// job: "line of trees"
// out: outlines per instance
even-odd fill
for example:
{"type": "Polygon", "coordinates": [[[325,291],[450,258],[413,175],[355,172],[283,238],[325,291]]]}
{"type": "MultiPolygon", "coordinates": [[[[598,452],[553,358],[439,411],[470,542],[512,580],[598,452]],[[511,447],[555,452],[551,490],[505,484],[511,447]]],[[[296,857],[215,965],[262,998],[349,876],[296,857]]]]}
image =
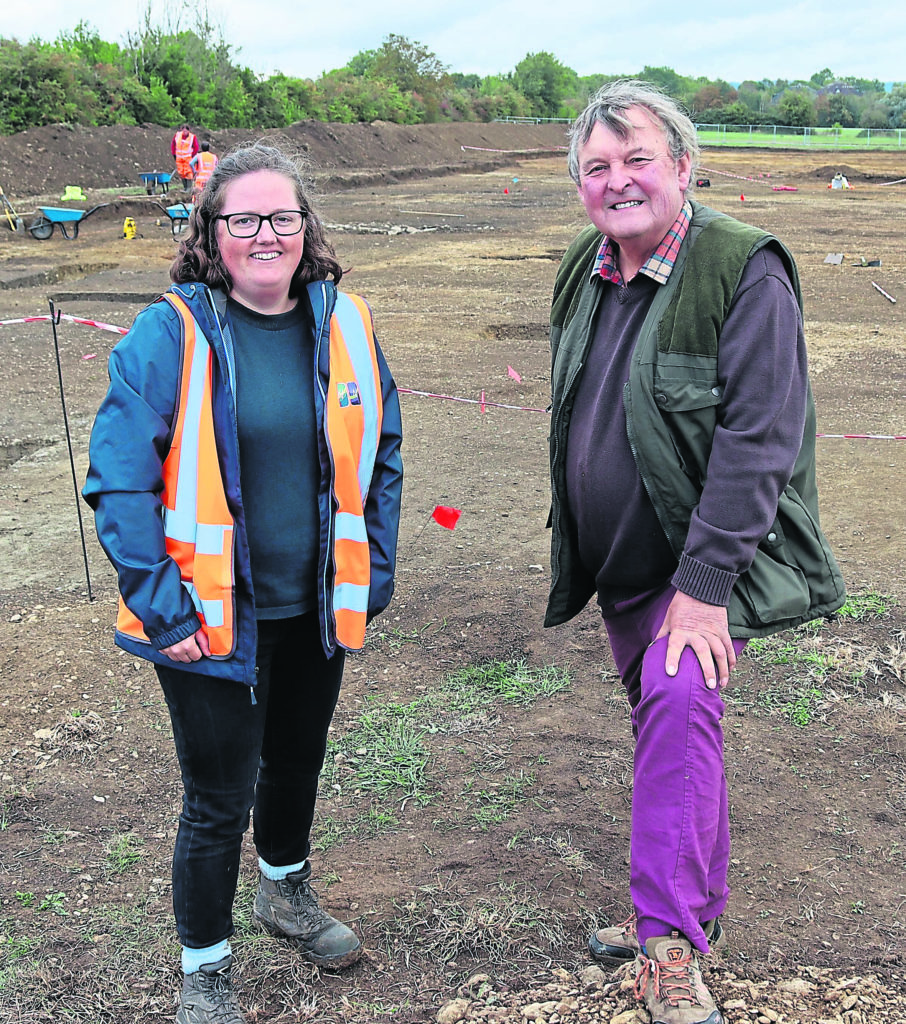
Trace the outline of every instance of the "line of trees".
{"type": "MultiPolygon", "coordinates": [[[[260,76],[238,63],[237,53],[201,7],[189,28],[170,17],[164,26],[154,23],[148,6],[141,27],[121,44],[104,41],[97,30],[84,21],[51,43],[36,39],[23,43],[0,36],[0,133],[10,134],[35,126],[59,122],[98,125],[153,123],[172,126],[184,121],[211,129],[282,127],[303,119],[343,122],[383,120],[407,124],[456,120],[487,121],[506,116],[575,117],[590,94],[603,83],[625,75],[579,75],[548,52],[529,53],[510,72],[488,76],[453,72],[423,45],[390,33],[379,48],[359,52],[344,66],[313,80],[282,75],[260,76]]],[[[836,77],[826,68],[804,81],[745,81],[735,88],[725,81],[683,76],[666,67],[646,67],[632,75],[653,82],[684,104],[698,122],[877,128],[906,126],[906,84],[898,84],[888,94],[879,81],[836,77]]]]}

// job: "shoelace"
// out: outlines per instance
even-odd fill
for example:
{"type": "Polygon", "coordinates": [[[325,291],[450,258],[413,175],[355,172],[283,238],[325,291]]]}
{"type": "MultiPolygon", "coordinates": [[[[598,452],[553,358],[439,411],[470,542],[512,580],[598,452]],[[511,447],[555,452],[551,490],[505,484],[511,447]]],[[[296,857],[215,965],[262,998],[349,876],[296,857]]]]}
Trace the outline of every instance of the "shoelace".
{"type": "Polygon", "coordinates": [[[221,1021],[225,1024],[234,1024],[242,1019],[239,1009],[234,986],[230,976],[224,972],[219,972],[215,975],[206,977],[203,987],[205,994],[213,1005],[211,1009],[211,1015],[215,1021],[221,1021]]]}
{"type": "Polygon", "coordinates": [[[649,979],[653,982],[656,998],[676,1007],[684,1001],[694,1006],[702,1005],[695,991],[690,974],[690,969],[693,963],[692,953],[673,963],[659,962],[649,957],[645,957],[643,966],[636,980],[635,991],[638,998],[642,1000],[646,983],[649,979]]]}
{"type": "Polygon", "coordinates": [[[637,917],[634,911],[627,919],[616,926],[625,937],[637,936],[637,917]]]}
{"type": "Polygon", "coordinates": [[[298,912],[306,911],[311,912],[316,912],[320,910],[317,898],[307,883],[290,884],[285,887],[289,890],[286,894],[294,910],[298,912]]]}

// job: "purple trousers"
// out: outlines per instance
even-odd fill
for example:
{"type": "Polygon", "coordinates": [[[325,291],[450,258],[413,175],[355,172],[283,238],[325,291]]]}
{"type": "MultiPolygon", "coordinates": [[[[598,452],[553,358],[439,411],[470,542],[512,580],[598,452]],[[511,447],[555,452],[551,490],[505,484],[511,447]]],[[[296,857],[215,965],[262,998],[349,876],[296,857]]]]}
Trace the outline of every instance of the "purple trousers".
{"type": "MultiPolygon", "coordinates": [[[[708,690],[695,654],[689,647],[682,652],[676,677],[667,676],[664,667],[668,637],[654,642],[676,590],[671,585],[616,605],[604,618],[614,659],[627,692],[635,741],[630,860],[630,887],[641,943],[678,929],[701,953],[709,950],[702,924],[722,914],[729,896],[727,880],[730,849],[728,802],[723,759],[723,702],[719,688],[708,690]]],[[[733,640],[738,655],[746,641],[733,640]]]]}

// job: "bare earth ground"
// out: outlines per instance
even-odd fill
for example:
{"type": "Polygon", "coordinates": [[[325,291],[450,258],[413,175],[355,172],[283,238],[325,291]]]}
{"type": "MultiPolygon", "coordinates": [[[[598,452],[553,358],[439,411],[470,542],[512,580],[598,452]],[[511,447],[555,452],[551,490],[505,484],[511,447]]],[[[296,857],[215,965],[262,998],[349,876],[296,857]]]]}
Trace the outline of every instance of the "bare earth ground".
{"type": "MultiPolygon", "coordinates": [[[[557,261],[585,220],[559,155],[410,179],[385,140],[369,154],[365,125],[317,154],[323,212],[348,275],[344,285],[367,296],[400,388],[468,399],[474,404],[403,394],[406,476],[397,597],[347,670],[316,826],[316,874],[326,907],[361,929],[368,955],[343,976],[322,974],[249,926],[255,855],[247,843],[234,946],[250,1021],[372,1022],[392,1014],[398,1021],[646,1021],[625,984],[590,967],[583,944],[592,924],[626,917],[631,750],[627,710],[594,608],[554,631],[541,628],[547,585],[547,306],[557,261]],[[455,532],[444,531],[428,517],[437,503],[463,509],[455,532]],[[461,671],[482,668],[477,689],[461,671]]],[[[180,790],[166,713],[153,672],[112,645],[115,582],[85,520],[94,601],[88,600],[50,326],[33,323],[0,326],[0,878],[0,1021],[152,1022],[172,1019],[178,983],[168,875],[180,790]]],[[[727,701],[726,749],[734,838],[727,952],[709,966],[708,978],[729,1022],[906,1022],[906,830],[906,548],[904,536],[906,441],[827,438],[818,441],[823,520],[854,596],[848,615],[753,649],[742,659],[727,701]]],[[[903,176],[906,157],[873,153],[842,155],[707,151],[701,200],[776,232],[792,248],[802,274],[820,433],[903,435],[906,192],[879,184],[903,176]],[[857,187],[844,193],[825,187],[837,169],[857,187]],[[840,266],[823,263],[829,252],[846,254],[840,266]]],[[[0,320],[46,314],[48,296],[67,314],[124,326],[165,286],[174,242],[158,211],[141,194],[86,219],[78,240],[37,241],[0,230],[0,320]],[[141,238],[121,238],[122,216],[134,210],[141,238]]],[[[20,137],[4,141],[0,181],[21,212],[58,198],[65,182],[89,188],[88,207],[136,184],[126,172],[105,182],[89,178],[97,162],[132,139],[99,132],[79,134],[69,163],[29,185],[20,137]]],[[[63,321],[58,333],[77,478],[84,479],[90,423],[106,384],[105,360],[117,335],[63,321]]],[[[480,127],[488,148],[531,150],[561,141],[551,130],[449,125],[419,132],[427,156],[407,160],[423,173],[476,155],[459,150],[456,131],[480,127]]]]}

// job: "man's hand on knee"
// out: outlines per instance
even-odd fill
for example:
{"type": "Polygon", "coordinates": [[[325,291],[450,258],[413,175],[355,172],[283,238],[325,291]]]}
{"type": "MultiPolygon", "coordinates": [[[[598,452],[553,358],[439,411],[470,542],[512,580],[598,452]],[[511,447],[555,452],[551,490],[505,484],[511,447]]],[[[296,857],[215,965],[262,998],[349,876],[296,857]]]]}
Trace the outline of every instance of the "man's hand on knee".
{"type": "Polygon", "coordinates": [[[724,607],[707,604],[678,591],[670,603],[664,621],[656,638],[669,637],[665,662],[665,671],[670,676],[676,676],[681,655],[684,647],[690,647],[698,659],[708,688],[727,687],[730,673],[736,663],[736,656],[728,629],[727,611],[724,607]]]}

